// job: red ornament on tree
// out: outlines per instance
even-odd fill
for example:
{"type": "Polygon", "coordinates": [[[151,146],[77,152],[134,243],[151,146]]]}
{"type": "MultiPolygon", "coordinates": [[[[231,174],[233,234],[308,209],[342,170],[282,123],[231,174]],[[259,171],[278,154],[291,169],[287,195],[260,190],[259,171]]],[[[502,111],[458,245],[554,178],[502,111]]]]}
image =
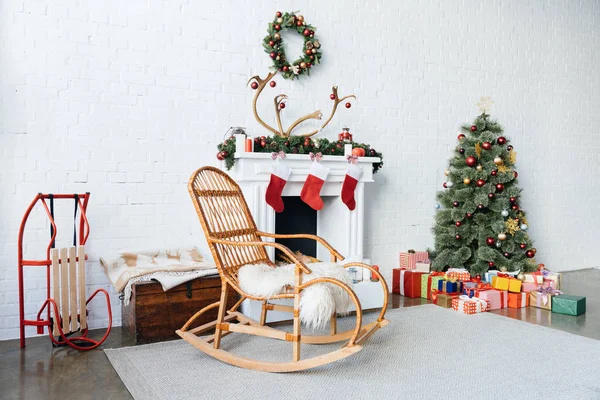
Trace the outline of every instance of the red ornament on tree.
{"type": "Polygon", "coordinates": [[[512,255],[508,252],[504,252],[503,255],[505,258],[510,258],[511,256],[512,255]]]}
{"type": "Polygon", "coordinates": [[[502,183],[498,183],[497,185],[496,183],[496,188],[497,192],[501,192],[500,193],[504,190],[504,185],[502,183]]]}
{"type": "Polygon", "coordinates": [[[471,131],[473,132],[477,131],[477,127],[474,125],[473,124],[470,128],[471,131]]]}
{"type": "Polygon", "coordinates": [[[457,201],[454,201],[453,203],[453,207],[457,207],[461,204],[457,201]]]}
{"type": "Polygon", "coordinates": [[[510,199],[509,199],[511,203],[515,203],[516,202],[516,198],[514,197],[510,197],[510,199]]]}
{"type": "Polygon", "coordinates": [[[462,238],[461,235],[457,234],[456,233],[455,238],[456,240],[460,240],[462,238]]]}
{"type": "Polygon", "coordinates": [[[482,143],[481,147],[486,150],[490,150],[492,146],[491,143],[486,141],[482,143]]]}
{"type": "Polygon", "coordinates": [[[460,148],[459,151],[460,154],[464,154],[465,153],[465,149],[464,148],[460,148]]]}
{"type": "Polygon", "coordinates": [[[489,199],[493,199],[495,196],[495,194],[493,193],[489,193],[488,196],[489,199]]]}
{"type": "Polygon", "coordinates": [[[484,186],[487,183],[482,179],[478,179],[476,183],[477,186],[480,187],[484,186]]]}
{"type": "Polygon", "coordinates": [[[495,244],[495,239],[492,237],[487,237],[486,240],[486,244],[489,246],[494,246],[495,244]]]}
{"type": "Polygon", "coordinates": [[[512,210],[513,210],[517,211],[519,208],[520,207],[516,204],[514,204],[511,206],[512,210]]]}
{"type": "Polygon", "coordinates": [[[278,18],[282,16],[282,13],[279,11],[276,12],[276,17],[278,18]]]}
{"type": "Polygon", "coordinates": [[[471,218],[472,217],[472,213],[466,213],[466,217],[469,218],[471,218]]]}
{"type": "Polygon", "coordinates": [[[329,94],[331,95],[329,96],[331,100],[335,100],[336,99],[336,95],[332,93],[333,94],[329,94]]]}
{"type": "Polygon", "coordinates": [[[488,266],[491,268],[492,268],[496,265],[495,264],[493,261],[489,261],[491,262],[488,262],[488,266]]]}
{"type": "Polygon", "coordinates": [[[467,165],[471,167],[474,167],[476,165],[477,161],[476,157],[470,156],[465,159],[466,166],[467,165]]]}
{"type": "Polygon", "coordinates": [[[517,171],[513,171],[514,176],[515,180],[518,176],[518,175],[517,171]]]}
{"type": "Polygon", "coordinates": [[[507,146],[507,150],[510,151],[514,150],[513,149],[513,147],[514,146],[511,145],[507,146]]]}
{"type": "Polygon", "coordinates": [[[527,250],[525,254],[527,258],[533,258],[535,256],[535,252],[532,250],[527,250]]]}
{"type": "Polygon", "coordinates": [[[345,103],[345,107],[349,109],[350,107],[351,109],[351,104],[352,103],[349,102],[345,103]]]}
{"type": "Polygon", "coordinates": [[[269,84],[271,85],[269,86],[273,88],[276,87],[276,82],[274,81],[271,81],[269,84]]]}
{"type": "Polygon", "coordinates": [[[459,134],[457,138],[459,139],[457,140],[461,140],[466,137],[465,136],[465,135],[461,133],[462,134],[459,134]]]}
{"type": "Polygon", "coordinates": [[[504,145],[506,142],[506,138],[501,136],[499,138],[498,136],[497,143],[500,145],[504,145]]]}
{"type": "Polygon", "coordinates": [[[496,170],[492,170],[491,173],[492,176],[497,176],[498,171],[496,170]]]}
{"type": "Polygon", "coordinates": [[[519,245],[520,249],[525,249],[526,248],[526,244],[523,243],[519,245]]]}
{"type": "Polygon", "coordinates": [[[447,182],[443,182],[443,187],[446,188],[447,188],[447,182]]]}
{"type": "Polygon", "coordinates": [[[258,83],[256,82],[252,82],[251,84],[251,88],[254,90],[256,90],[258,87],[258,83]]]}
{"type": "Polygon", "coordinates": [[[484,207],[484,205],[482,204],[478,204],[477,208],[480,210],[482,210],[484,207]]]}
{"type": "Polygon", "coordinates": [[[460,227],[462,225],[461,221],[456,221],[455,224],[455,226],[460,227]]]}

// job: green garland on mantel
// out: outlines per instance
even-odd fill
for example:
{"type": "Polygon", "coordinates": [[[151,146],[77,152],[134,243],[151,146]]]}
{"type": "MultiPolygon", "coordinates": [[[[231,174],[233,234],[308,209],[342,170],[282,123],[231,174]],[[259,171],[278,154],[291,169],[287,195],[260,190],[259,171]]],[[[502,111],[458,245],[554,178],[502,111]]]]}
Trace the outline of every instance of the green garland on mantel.
{"type": "MultiPolygon", "coordinates": [[[[311,152],[316,153],[320,152],[324,155],[344,156],[344,144],[352,144],[352,148],[361,148],[365,150],[365,156],[370,157],[379,157],[381,161],[373,164],[373,173],[376,173],[379,169],[383,167],[383,157],[382,153],[377,151],[367,144],[354,142],[334,141],[330,141],[325,138],[310,138],[302,136],[292,136],[285,138],[277,136],[263,136],[254,138],[253,147],[253,151],[259,153],[269,153],[282,151],[287,154],[308,154],[311,152]]],[[[235,165],[236,139],[232,136],[217,146],[219,151],[217,157],[225,162],[226,169],[229,170],[235,165]]]]}

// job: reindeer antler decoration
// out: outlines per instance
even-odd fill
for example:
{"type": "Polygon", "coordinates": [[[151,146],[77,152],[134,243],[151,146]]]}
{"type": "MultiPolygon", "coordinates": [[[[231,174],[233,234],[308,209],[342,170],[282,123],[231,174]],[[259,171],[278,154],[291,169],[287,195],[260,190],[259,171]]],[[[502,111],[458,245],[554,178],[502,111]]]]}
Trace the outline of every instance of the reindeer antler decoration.
{"type": "MultiPolygon", "coordinates": [[[[252,89],[256,90],[252,105],[255,118],[261,125],[274,134],[283,137],[287,137],[291,136],[292,131],[303,122],[310,119],[314,119],[321,120],[323,115],[321,111],[317,110],[311,113],[305,115],[299,118],[290,125],[287,130],[284,130],[281,121],[280,112],[285,106],[284,100],[289,97],[284,94],[280,94],[274,97],[274,104],[278,129],[273,128],[262,120],[258,114],[257,109],[257,101],[259,96],[265,87],[273,78],[278,72],[271,72],[263,79],[257,75],[250,78],[247,83],[253,82],[251,84],[252,89]]],[[[356,99],[355,95],[350,95],[340,98],[338,96],[338,87],[333,85],[330,97],[334,102],[330,115],[320,128],[300,135],[299,136],[311,137],[327,126],[332,119],[336,112],[339,104],[343,101],[350,98],[356,99]]],[[[347,106],[349,109],[349,102],[347,106]]],[[[271,86],[274,87],[273,83],[271,86]]]]}

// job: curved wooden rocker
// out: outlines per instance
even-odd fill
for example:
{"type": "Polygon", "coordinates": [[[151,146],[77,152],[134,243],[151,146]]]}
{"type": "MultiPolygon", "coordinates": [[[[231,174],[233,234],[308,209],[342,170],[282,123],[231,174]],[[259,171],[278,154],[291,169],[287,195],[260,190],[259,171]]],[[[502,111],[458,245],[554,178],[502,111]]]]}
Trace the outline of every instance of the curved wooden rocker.
{"type": "Polygon", "coordinates": [[[388,324],[385,315],[387,309],[388,289],[385,279],[379,272],[367,264],[355,262],[344,264],[345,268],[354,266],[368,269],[379,278],[385,296],[377,321],[363,326],[360,301],[350,286],[335,278],[321,277],[303,283],[303,276],[311,274],[310,268],[296,258],[288,248],[273,241],[263,241],[262,238],[303,238],[315,240],[329,250],[332,263],[345,258],[319,236],[305,234],[283,235],[262,232],[258,230],[239,186],[223,172],[213,167],[204,167],[197,170],[190,178],[188,188],[222,281],[221,300],[202,309],[192,316],[181,329],[176,331],[178,335],[198,349],[217,359],[238,367],[267,372],[288,372],[299,371],[327,364],[347,357],[360,351],[364,342],[380,328],[388,324]],[[303,290],[310,286],[319,283],[334,284],[347,292],[356,309],[355,325],[353,329],[338,334],[335,313],[331,318],[330,335],[318,336],[301,336],[300,309],[300,297],[303,290]],[[258,297],[244,292],[239,286],[238,269],[249,264],[267,264],[276,267],[267,256],[266,246],[277,248],[296,265],[294,285],[269,298],[258,297]],[[260,361],[237,356],[220,348],[222,338],[234,332],[254,335],[292,342],[292,361],[279,363],[260,361]],[[309,359],[300,359],[300,343],[315,344],[333,343],[347,341],[341,349],[309,359]],[[265,325],[268,310],[290,312],[293,316],[293,332],[286,332],[265,325]],[[236,310],[245,299],[262,301],[262,311],[260,321],[254,321],[236,310]],[[217,320],[193,328],[194,321],[203,314],[218,307],[217,320]],[[227,310],[227,298],[231,288],[242,296],[233,307],[227,310]],[[279,299],[294,299],[294,306],[272,304],[268,301],[279,299]],[[198,336],[213,329],[215,334],[207,336],[198,336]]]}

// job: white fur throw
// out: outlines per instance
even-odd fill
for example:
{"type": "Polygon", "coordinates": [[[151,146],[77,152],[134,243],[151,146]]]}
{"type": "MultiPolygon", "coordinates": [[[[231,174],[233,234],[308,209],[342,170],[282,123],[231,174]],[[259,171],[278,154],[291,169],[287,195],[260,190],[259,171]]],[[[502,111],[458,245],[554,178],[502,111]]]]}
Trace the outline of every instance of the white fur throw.
{"type": "MultiPolygon", "coordinates": [[[[347,313],[351,303],[350,297],[345,290],[338,286],[328,283],[318,283],[308,287],[301,292],[300,311],[300,319],[306,325],[315,329],[322,328],[326,326],[334,312],[342,314],[347,313]]],[[[274,267],[264,264],[255,264],[242,267],[238,272],[240,288],[248,294],[268,298],[282,292],[286,285],[294,286],[294,278],[295,264],[274,267]]],[[[312,274],[303,274],[303,284],[319,277],[328,277],[337,279],[351,286],[353,282],[341,264],[320,262],[306,265],[312,270],[312,274]]]]}

